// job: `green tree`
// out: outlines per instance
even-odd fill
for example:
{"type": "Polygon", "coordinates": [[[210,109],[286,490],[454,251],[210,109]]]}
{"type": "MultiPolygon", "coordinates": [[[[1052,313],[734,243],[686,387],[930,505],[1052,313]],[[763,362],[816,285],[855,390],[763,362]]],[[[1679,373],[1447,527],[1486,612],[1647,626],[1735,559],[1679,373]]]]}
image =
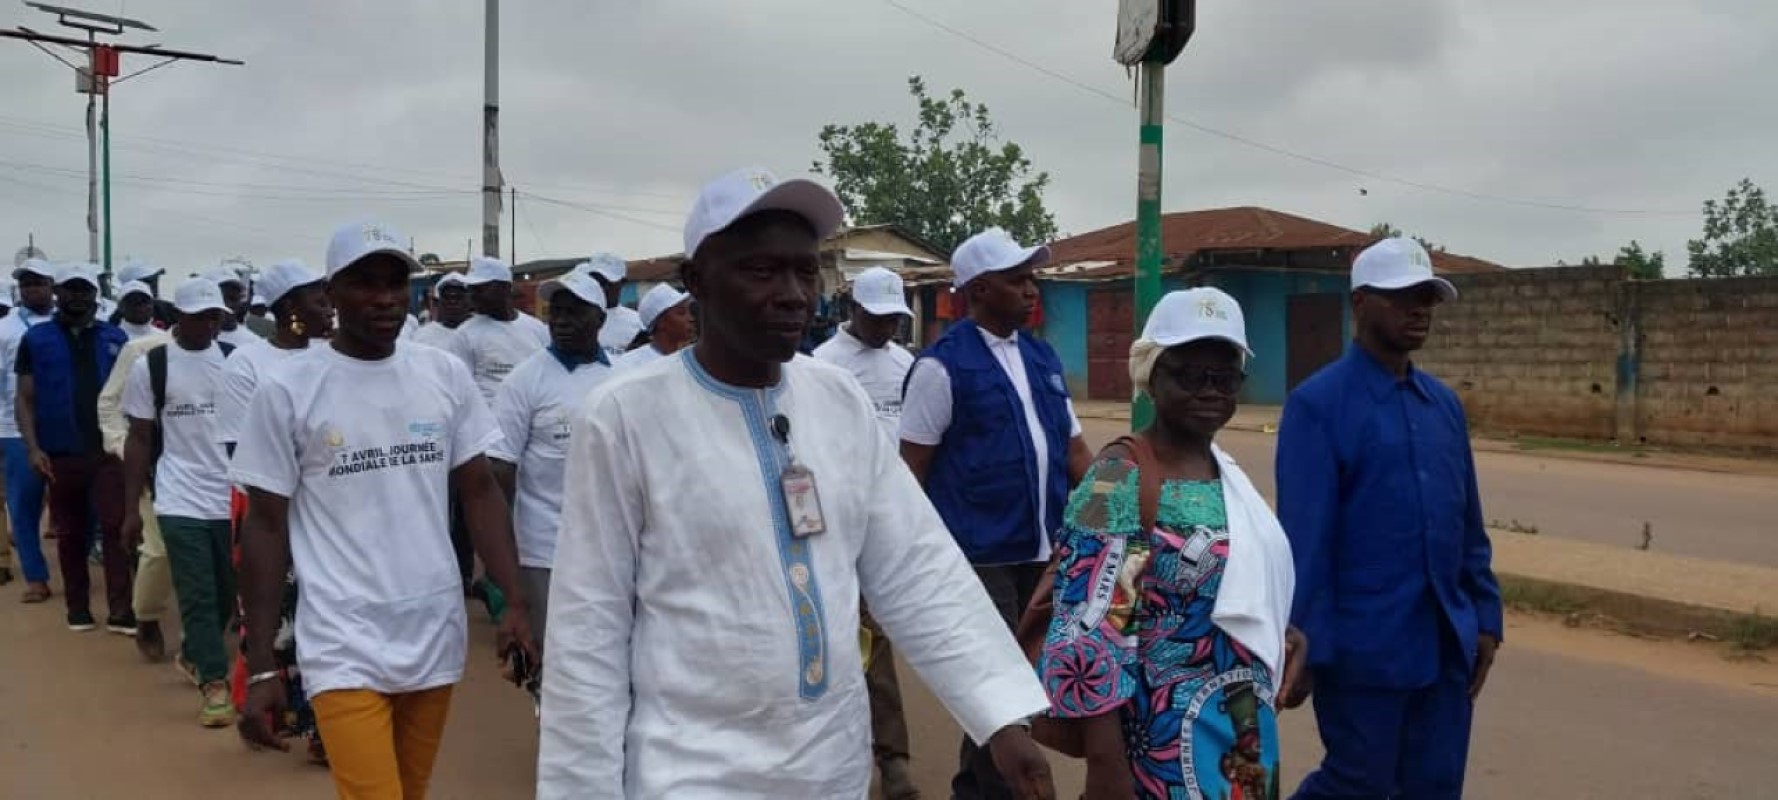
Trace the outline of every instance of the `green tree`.
{"type": "Polygon", "coordinates": [[[1614,262],[1620,266],[1628,267],[1630,276],[1635,279],[1646,280],[1658,280],[1664,277],[1664,255],[1662,251],[1647,252],[1635,239],[1627,245],[1621,248],[1614,262]]]}
{"type": "MultiPolygon", "coordinates": [[[[1395,238],[1407,236],[1401,229],[1388,222],[1381,222],[1372,226],[1368,232],[1368,236],[1374,239],[1395,238]]],[[[1411,236],[1429,252],[1445,252],[1445,247],[1420,236],[1411,236]]]]}
{"type": "Polygon", "coordinates": [[[824,126],[817,137],[824,158],[813,165],[814,172],[830,176],[857,224],[896,223],[948,253],[972,234],[991,226],[1001,226],[1023,243],[1053,241],[1058,229],[1042,198],[1050,179],[1047,172],[1037,172],[1018,144],[1000,139],[985,104],[971,103],[961,89],[937,99],[929,94],[920,76],[907,81],[918,110],[917,126],[907,135],[894,123],[871,122],[824,126]]]}
{"type": "Polygon", "coordinates": [[[1707,200],[1703,205],[1705,220],[1703,238],[1689,241],[1687,245],[1690,274],[1699,277],[1722,277],[1778,274],[1778,208],[1768,202],[1762,189],[1747,178],[1729,190],[1723,201],[1707,200]]]}

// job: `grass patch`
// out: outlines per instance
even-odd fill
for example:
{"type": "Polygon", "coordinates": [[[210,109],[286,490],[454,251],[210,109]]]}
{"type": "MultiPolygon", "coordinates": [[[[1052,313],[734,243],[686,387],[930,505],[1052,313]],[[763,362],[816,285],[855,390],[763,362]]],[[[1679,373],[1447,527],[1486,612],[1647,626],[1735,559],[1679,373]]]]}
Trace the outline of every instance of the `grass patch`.
{"type": "Polygon", "coordinates": [[[1579,613],[1587,608],[1587,603],[1573,592],[1556,585],[1537,582],[1507,581],[1502,584],[1503,601],[1509,607],[1520,610],[1554,614],[1566,616],[1579,613]]]}
{"type": "Polygon", "coordinates": [[[1778,646],[1778,619],[1758,614],[1739,615],[1728,624],[1725,641],[1738,650],[1744,652],[1757,652],[1778,646]]]}

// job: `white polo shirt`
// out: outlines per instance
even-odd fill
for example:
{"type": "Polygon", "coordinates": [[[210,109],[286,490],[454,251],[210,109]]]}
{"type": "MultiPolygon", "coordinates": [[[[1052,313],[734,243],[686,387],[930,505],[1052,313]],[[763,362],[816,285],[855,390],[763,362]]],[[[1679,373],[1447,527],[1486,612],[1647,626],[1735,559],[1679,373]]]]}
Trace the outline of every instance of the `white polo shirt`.
{"type": "Polygon", "coordinates": [[[451,350],[467,365],[486,402],[491,404],[500,384],[517,365],[550,344],[548,327],[535,317],[519,311],[517,317],[509,322],[478,314],[463,322],[456,330],[451,342],[451,350]]]}
{"type": "Polygon", "coordinates": [[[14,370],[22,337],[30,327],[53,320],[53,312],[39,315],[19,304],[6,316],[0,319],[0,438],[19,438],[21,434],[17,426],[15,408],[18,381],[14,370]]]}
{"type": "Polygon", "coordinates": [[[502,443],[489,451],[490,456],[516,465],[515,527],[520,565],[527,567],[552,568],[563,500],[565,463],[571,430],[570,419],[590,393],[612,375],[612,366],[599,362],[580,364],[570,372],[550,349],[543,350],[516,367],[497,392],[493,413],[502,433],[502,443]]]}
{"type": "MultiPolygon", "coordinates": [[[[902,408],[900,438],[923,446],[936,446],[941,443],[952,422],[953,402],[949,373],[935,359],[921,358],[913,366],[902,408]]],[[[1018,331],[1005,339],[978,327],[990,351],[1014,387],[1023,409],[1035,454],[1039,488],[1048,486],[1049,462],[1048,442],[1032,398],[1029,380],[1018,347],[1018,331]]],[[[1050,556],[1050,532],[1043,529],[1049,499],[1046,491],[1039,490],[1037,521],[1040,545],[1036,561],[1047,562],[1050,556]]],[[[1069,439],[1080,437],[1082,428],[1070,399],[1067,403],[1070,425],[1069,439]]]]}

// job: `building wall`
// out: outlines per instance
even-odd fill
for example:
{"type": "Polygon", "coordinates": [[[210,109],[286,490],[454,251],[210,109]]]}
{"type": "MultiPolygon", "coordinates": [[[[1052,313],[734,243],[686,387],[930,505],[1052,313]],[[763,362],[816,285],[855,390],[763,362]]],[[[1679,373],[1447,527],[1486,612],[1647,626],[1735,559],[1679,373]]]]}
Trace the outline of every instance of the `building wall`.
{"type": "Polygon", "coordinates": [[[1627,443],[1778,450],[1778,277],[1717,280],[1629,281],[1619,267],[1546,269],[1454,277],[1463,297],[1439,311],[1432,341],[1416,362],[1460,392],[1474,427],[1497,433],[1614,440],[1627,443]]]}
{"type": "Polygon", "coordinates": [[[1042,329],[1038,332],[1055,350],[1063,365],[1070,394],[1081,399],[1087,397],[1087,290],[1093,284],[1059,282],[1046,282],[1040,290],[1044,317],[1042,329]]]}

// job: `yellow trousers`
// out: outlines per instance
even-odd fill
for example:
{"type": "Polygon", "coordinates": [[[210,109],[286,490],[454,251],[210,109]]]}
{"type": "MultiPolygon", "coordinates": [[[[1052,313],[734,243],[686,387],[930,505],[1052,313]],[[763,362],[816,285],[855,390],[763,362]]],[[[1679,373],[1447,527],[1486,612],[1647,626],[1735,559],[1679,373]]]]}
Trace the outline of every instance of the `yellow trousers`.
{"type": "Polygon", "coordinates": [[[424,800],[447,718],[453,687],[447,686],[418,692],[390,695],[364,690],[337,690],[324,692],[311,698],[321,736],[326,745],[333,780],[340,800],[424,800]]]}

